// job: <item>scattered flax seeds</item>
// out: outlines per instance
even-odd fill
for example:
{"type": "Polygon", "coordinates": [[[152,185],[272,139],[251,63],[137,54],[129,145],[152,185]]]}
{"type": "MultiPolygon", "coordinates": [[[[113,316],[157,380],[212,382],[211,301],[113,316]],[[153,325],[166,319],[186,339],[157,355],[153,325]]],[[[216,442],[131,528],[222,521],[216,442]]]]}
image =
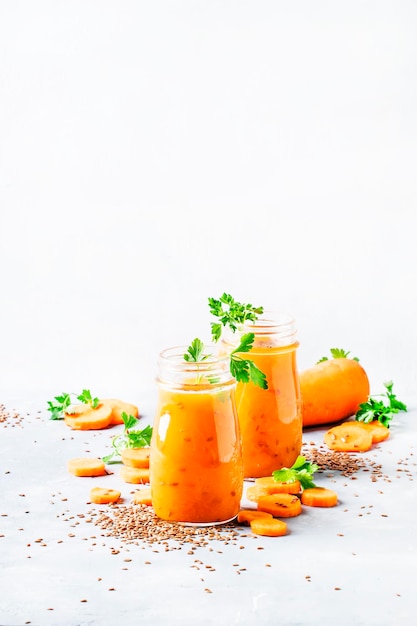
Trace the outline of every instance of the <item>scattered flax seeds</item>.
{"type": "Polygon", "coordinates": [[[304,454],[309,461],[315,463],[319,466],[319,472],[330,471],[339,471],[344,477],[349,477],[353,480],[356,479],[355,474],[360,471],[367,472],[371,471],[371,479],[373,483],[380,479],[388,480],[390,479],[382,474],[382,466],[371,459],[364,457],[359,457],[355,455],[347,453],[331,451],[327,451],[323,446],[318,447],[313,441],[308,446],[304,444],[304,454]]]}
{"type": "Polygon", "coordinates": [[[8,410],[4,404],[0,403],[0,423],[2,423],[4,428],[11,427],[18,425],[20,425],[24,417],[15,410],[8,410]]]}
{"type": "Polygon", "coordinates": [[[159,546],[164,547],[165,551],[181,549],[183,546],[190,550],[190,545],[194,548],[209,547],[209,542],[216,540],[226,544],[233,543],[241,536],[233,522],[218,526],[187,526],[177,523],[160,520],[154,513],[152,508],[146,505],[116,506],[109,507],[108,512],[96,511],[88,512],[94,519],[94,523],[104,531],[108,537],[115,537],[126,543],[132,543],[137,544],[142,543],[152,547],[159,546]]]}

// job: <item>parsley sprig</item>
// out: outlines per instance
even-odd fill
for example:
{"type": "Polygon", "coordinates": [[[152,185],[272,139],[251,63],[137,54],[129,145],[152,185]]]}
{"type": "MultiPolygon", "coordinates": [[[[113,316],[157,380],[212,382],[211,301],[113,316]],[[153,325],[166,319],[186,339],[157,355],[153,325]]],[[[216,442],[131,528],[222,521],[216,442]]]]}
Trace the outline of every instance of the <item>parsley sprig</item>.
{"type": "Polygon", "coordinates": [[[379,394],[375,397],[383,397],[384,399],[378,400],[374,397],[370,397],[367,402],[360,404],[359,409],[355,415],[355,419],[361,422],[368,423],[377,420],[385,426],[389,428],[391,422],[396,414],[401,411],[407,411],[407,406],[397,398],[393,391],[393,381],[389,381],[384,383],[386,389],[385,393],[379,394]]]}
{"type": "MultiPolygon", "coordinates": [[[[225,293],[218,299],[212,298],[208,298],[209,307],[211,314],[218,318],[218,322],[211,322],[211,328],[212,338],[214,342],[218,342],[221,337],[223,328],[228,326],[233,333],[238,329],[238,325],[248,321],[256,321],[259,315],[263,313],[263,307],[256,307],[251,304],[244,304],[237,302],[230,294],[225,293]]],[[[241,337],[239,346],[232,351],[230,362],[230,369],[232,374],[238,382],[246,383],[250,381],[263,389],[268,389],[268,384],[265,374],[258,368],[252,360],[243,358],[240,353],[249,352],[252,348],[255,336],[254,333],[246,333],[241,337]]]]}
{"type": "Polygon", "coordinates": [[[252,349],[255,336],[254,333],[246,333],[241,338],[240,345],[231,352],[230,368],[231,374],[237,381],[245,383],[251,381],[256,385],[264,389],[268,389],[268,386],[265,374],[258,368],[252,360],[243,358],[237,353],[248,352],[252,349]]]}
{"type": "Polygon", "coordinates": [[[138,421],[136,417],[129,415],[125,412],[122,412],[121,416],[124,424],[124,429],[122,433],[112,438],[112,452],[108,455],[103,457],[103,461],[107,464],[112,463],[116,463],[121,461],[121,451],[125,448],[137,448],[146,447],[150,445],[152,434],[152,427],[148,425],[143,429],[134,429],[138,421]]]}
{"type": "MultiPolygon", "coordinates": [[[[356,357],[349,357],[350,352],[340,348],[330,348],[331,358],[335,359],[340,358],[351,358],[351,359],[359,362],[359,359],[356,357]]],[[[317,363],[321,363],[321,362],[329,360],[327,356],[323,356],[317,363]]]]}
{"type": "Polygon", "coordinates": [[[93,397],[90,390],[84,389],[80,394],[62,392],[62,394],[54,397],[53,401],[48,401],[47,404],[48,405],[47,409],[51,414],[50,419],[53,420],[63,419],[65,413],[69,413],[74,395],[79,402],[89,405],[94,409],[97,408],[100,402],[99,397],[93,397]]]}
{"type": "Polygon", "coordinates": [[[216,342],[220,339],[223,327],[228,326],[234,333],[237,329],[237,326],[248,320],[255,321],[259,315],[263,313],[263,307],[255,307],[251,304],[244,304],[237,302],[230,294],[225,293],[218,299],[212,298],[208,298],[210,313],[219,319],[219,322],[211,322],[212,336],[213,340],[216,342]]]}
{"type": "Polygon", "coordinates": [[[294,482],[298,480],[304,489],[314,487],[316,486],[313,480],[314,473],[319,469],[318,465],[310,462],[303,456],[299,456],[291,468],[287,468],[285,467],[279,470],[275,470],[272,474],[274,479],[278,482],[294,482]]]}

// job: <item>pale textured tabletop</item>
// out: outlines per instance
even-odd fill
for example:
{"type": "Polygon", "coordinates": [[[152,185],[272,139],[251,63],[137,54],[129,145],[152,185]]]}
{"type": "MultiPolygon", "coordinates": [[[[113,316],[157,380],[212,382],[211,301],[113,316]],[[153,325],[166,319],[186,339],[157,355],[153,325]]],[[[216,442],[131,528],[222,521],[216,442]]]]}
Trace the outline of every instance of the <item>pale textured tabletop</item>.
{"type": "MultiPolygon", "coordinates": [[[[316,482],[337,490],[340,504],[329,510],[304,507],[301,516],[288,520],[289,535],[277,538],[255,537],[242,527],[238,536],[226,542],[209,540],[208,545],[196,548],[171,542],[172,550],[140,541],[130,543],[116,537],[109,537],[97,523],[97,513],[109,507],[88,504],[91,485],[112,486],[122,491],[123,505],[129,505],[136,486],[121,481],[118,464],[109,466],[112,475],[94,478],[76,478],[67,472],[66,461],[73,456],[101,456],[108,451],[113,430],[80,432],[70,430],[62,421],[50,421],[43,405],[29,401],[14,402],[23,419],[11,417],[1,424],[0,453],[1,457],[0,558],[0,623],[73,626],[78,624],[100,626],[140,623],[173,626],[203,624],[221,626],[254,624],[295,626],[323,624],[394,625],[415,615],[416,606],[417,546],[414,521],[417,508],[417,421],[416,398],[411,398],[410,409],[395,421],[389,440],[358,456],[368,466],[347,477],[335,470],[316,474],[316,482]]],[[[312,429],[303,434],[307,451],[322,443],[323,429],[312,429]]]]}

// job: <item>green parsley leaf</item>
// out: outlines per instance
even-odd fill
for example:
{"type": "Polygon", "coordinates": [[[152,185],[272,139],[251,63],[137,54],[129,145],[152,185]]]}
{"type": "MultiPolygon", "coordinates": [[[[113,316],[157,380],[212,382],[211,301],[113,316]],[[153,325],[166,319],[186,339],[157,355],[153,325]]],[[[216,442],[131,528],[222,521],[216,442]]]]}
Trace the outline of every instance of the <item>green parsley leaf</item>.
{"type": "MultiPolygon", "coordinates": [[[[331,357],[335,359],[340,358],[350,358],[355,361],[359,362],[359,359],[356,357],[349,357],[350,352],[340,348],[332,348],[330,349],[331,357]]],[[[328,360],[328,357],[324,356],[317,361],[317,363],[320,363],[328,360]]]]}
{"type": "Polygon", "coordinates": [[[367,423],[377,420],[389,429],[391,422],[399,411],[407,411],[407,406],[397,398],[393,391],[393,381],[389,381],[384,383],[387,392],[377,395],[385,400],[378,400],[374,397],[370,397],[367,402],[360,404],[359,408],[355,416],[356,421],[367,423]]]}
{"type": "Polygon", "coordinates": [[[54,397],[55,402],[51,401],[47,401],[47,410],[51,412],[50,420],[54,420],[63,419],[64,413],[71,404],[71,394],[63,392],[62,394],[54,397]]]}
{"type": "Polygon", "coordinates": [[[93,398],[90,390],[86,389],[84,389],[81,394],[77,396],[77,399],[81,402],[90,405],[93,409],[97,407],[100,401],[97,397],[93,398]]]}
{"type": "Polygon", "coordinates": [[[313,474],[319,469],[318,465],[310,462],[303,456],[298,456],[295,462],[291,468],[287,468],[285,467],[279,470],[275,470],[272,474],[274,479],[278,482],[294,482],[298,480],[304,489],[317,486],[313,481],[313,474]]]}
{"type": "Polygon", "coordinates": [[[247,333],[242,336],[239,346],[233,350],[231,354],[230,367],[231,374],[239,382],[246,383],[250,381],[256,385],[264,389],[268,389],[268,383],[265,375],[255,364],[251,359],[243,359],[238,353],[242,353],[249,352],[252,348],[255,337],[254,333],[247,333]]]}
{"type": "Polygon", "coordinates": [[[205,346],[201,340],[196,337],[192,342],[188,348],[186,353],[184,355],[184,360],[188,362],[201,362],[207,359],[209,355],[203,355],[205,346]]]}

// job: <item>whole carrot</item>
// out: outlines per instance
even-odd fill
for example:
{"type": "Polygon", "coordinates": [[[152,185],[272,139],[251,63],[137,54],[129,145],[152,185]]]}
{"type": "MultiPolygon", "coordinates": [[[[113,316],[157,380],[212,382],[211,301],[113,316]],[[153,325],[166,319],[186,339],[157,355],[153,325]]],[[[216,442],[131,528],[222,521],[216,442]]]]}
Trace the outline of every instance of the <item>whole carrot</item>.
{"type": "MultiPolygon", "coordinates": [[[[354,415],[358,410],[360,404],[367,401],[370,391],[369,379],[365,371],[356,359],[352,359],[345,356],[338,356],[335,358],[322,360],[312,367],[301,372],[299,376],[302,402],[303,427],[314,426],[340,421],[354,415]]],[[[332,354],[348,355],[344,351],[333,349],[332,354]]]]}

